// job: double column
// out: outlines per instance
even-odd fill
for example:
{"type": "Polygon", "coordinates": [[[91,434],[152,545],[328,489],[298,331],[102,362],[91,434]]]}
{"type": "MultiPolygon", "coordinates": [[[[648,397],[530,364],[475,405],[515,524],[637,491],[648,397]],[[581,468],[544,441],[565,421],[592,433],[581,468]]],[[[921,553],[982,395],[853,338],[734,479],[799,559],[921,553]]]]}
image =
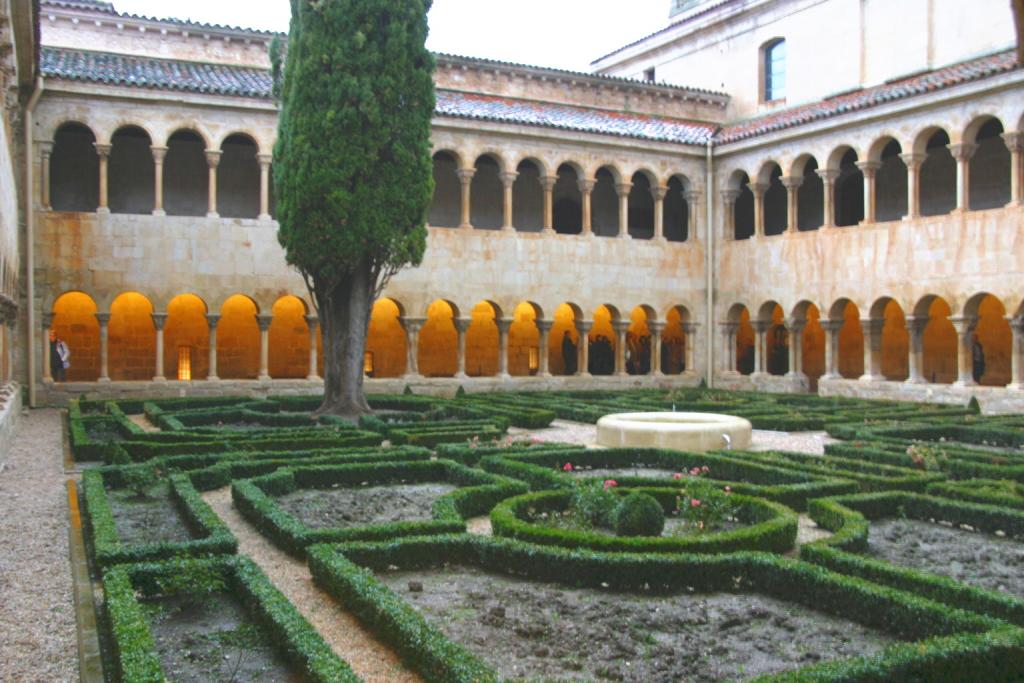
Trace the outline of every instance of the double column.
{"type": "MultiPolygon", "coordinates": [[[[733,375],[737,374],[736,358],[737,354],[736,345],[736,335],[739,325],[737,322],[721,322],[720,326],[724,348],[722,356],[722,373],[733,375]]],[[[690,346],[688,338],[686,346],[690,346]]]]}
{"type": "Polygon", "coordinates": [[[461,168],[456,171],[460,184],[461,191],[460,196],[460,221],[459,228],[468,230],[473,228],[471,221],[471,183],[476,171],[476,168],[461,168]]]}
{"type": "Polygon", "coordinates": [[[841,376],[838,370],[839,334],[844,324],[844,320],[836,320],[828,319],[820,323],[824,332],[825,348],[825,371],[821,379],[837,379],[841,376]]]}
{"type": "Polygon", "coordinates": [[[958,376],[953,385],[962,387],[972,386],[976,384],[973,377],[973,350],[974,332],[978,321],[978,317],[964,316],[955,316],[949,318],[957,334],[958,343],[957,348],[957,360],[958,376]]]}
{"type": "Polygon", "coordinates": [[[110,382],[109,369],[109,322],[111,313],[97,313],[94,314],[99,324],[100,348],[100,372],[98,381],[102,383],[110,382]]]}
{"type": "Polygon", "coordinates": [[[908,352],[908,377],[905,384],[920,384],[925,383],[923,360],[923,337],[925,328],[929,321],[929,317],[907,317],[906,322],[909,335],[908,352]]]}
{"type": "Polygon", "coordinates": [[[164,363],[164,329],[168,315],[167,313],[161,313],[153,312],[151,316],[156,332],[156,342],[155,375],[152,380],[155,382],[161,382],[166,381],[164,363]]]}
{"type": "Polygon", "coordinates": [[[309,367],[307,377],[310,380],[319,380],[318,367],[318,357],[317,344],[319,337],[318,331],[319,325],[319,318],[315,315],[304,315],[309,333],[309,367]]]}
{"type": "Polygon", "coordinates": [[[581,194],[582,208],[582,225],[581,232],[582,236],[587,237],[593,236],[592,220],[592,193],[597,181],[593,179],[578,179],[577,184],[581,194]]]}
{"type": "Polygon", "coordinates": [[[205,154],[208,167],[208,207],[207,218],[218,218],[219,214],[217,208],[217,170],[222,153],[220,150],[206,150],[205,154]]]}
{"type": "Polygon", "coordinates": [[[835,183],[841,173],[838,169],[822,168],[814,171],[821,178],[823,185],[823,214],[822,229],[828,229],[835,227],[835,183]]]}
{"type": "Polygon", "coordinates": [[[723,206],[723,223],[725,234],[724,239],[734,239],[735,233],[735,203],[740,194],[740,190],[730,189],[720,190],[723,206]]]}
{"type": "Polygon", "coordinates": [[[627,334],[631,323],[630,320],[616,320],[611,323],[616,336],[615,359],[615,365],[614,372],[616,376],[624,376],[628,374],[626,364],[627,340],[627,334]]]}
{"type": "Polygon", "coordinates": [[[764,236],[764,195],[768,188],[768,183],[750,183],[748,186],[754,197],[754,236],[759,237],[764,236]]]}
{"type": "Polygon", "coordinates": [[[548,320],[538,319],[536,323],[539,333],[538,366],[538,376],[543,377],[551,377],[549,365],[549,343],[550,331],[553,326],[553,320],[548,320]]]}
{"type": "Polygon", "coordinates": [[[912,153],[900,154],[900,156],[907,169],[907,213],[902,220],[913,220],[920,217],[920,169],[926,157],[924,154],[912,153]]]}
{"type": "Polygon", "coordinates": [[[804,180],[802,176],[783,176],[780,179],[787,192],[787,232],[794,233],[798,231],[798,192],[804,180]]]}
{"type": "Polygon", "coordinates": [[[956,190],[956,203],[955,212],[960,213],[969,211],[969,182],[970,160],[977,149],[976,145],[968,143],[956,143],[947,146],[957,163],[956,190]]]}
{"type": "Polygon", "coordinates": [[[771,326],[771,322],[766,320],[753,320],[751,324],[755,332],[755,360],[754,375],[762,375],[767,374],[765,358],[766,333],[771,326]]]}
{"type": "Polygon", "coordinates": [[[872,160],[857,161],[856,166],[862,171],[864,179],[864,216],[861,224],[872,224],[876,222],[876,175],[878,170],[881,166],[881,162],[872,160]]]}
{"type": "Polygon", "coordinates": [[[99,194],[98,199],[97,214],[109,214],[109,156],[112,149],[112,144],[93,143],[98,156],[99,166],[99,194]]]}
{"type": "Polygon", "coordinates": [[[622,182],[616,184],[615,188],[618,195],[619,203],[619,225],[617,237],[626,239],[631,238],[628,231],[629,223],[629,195],[632,188],[632,183],[622,182]]]}
{"type": "Polygon", "coordinates": [[[881,318],[866,318],[861,320],[864,341],[863,348],[863,373],[858,379],[863,382],[874,381],[884,381],[885,378],[881,370],[882,344],[882,336],[885,320],[881,318]]]}
{"type": "Polygon", "coordinates": [[[269,373],[269,328],[273,320],[273,316],[269,314],[257,314],[256,319],[260,333],[260,361],[258,379],[262,381],[271,379],[269,373]]]}
{"type": "Polygon", "coordinates": [[[1024,316],[1008,317],[1012,335],[1011,348],[1011,382],[1007,388],[1011,390],[1020,391],[1024,391],[1024,316]]]}
{"type": "Polygon", "coordinates": [[[806,324],[806,320],[790,319],[786,324],[789,341],[789,370],[786,376],[792,379],[805,379],[805,373],[803,372],[802,337],[806,324]]]}
{"type": "Polygon", "coordinates": [[[586,377],[590,377],[589,366],[589,333],[593,326],[593,321],[585,320],[575,322],[575,324],[578,336],[577,351],[578,356],[577,361],[577,376],[586,377]]]}
{"type": "Polygon", "coordinates": [[[258,218],[264,221],[272,219],[269,210],[270,188],[270,175],[272,160],[272,154],[258,154],[257,158],[260,168],[260,212],[258,218]]]}
{"type": "MultiPolygon", "coordinates": [[[[418,366],[418,342],[420,330],[426,321],[426,317],[404,317],[400,319],[406,333],[407,353],[406,372],[404,377],[411,378],[420,378],[418,366]]],[[[460,354],[461,358],[465,354],[460,354]]]]}
{"type": "Polygon", "coordinates": [[[516,172],[501,172],[500,177],[503,187],[503,219],[502,230],[507,231],[514,231],[513,206],[513,195],[514,183],[519,174],[516,172]]]}

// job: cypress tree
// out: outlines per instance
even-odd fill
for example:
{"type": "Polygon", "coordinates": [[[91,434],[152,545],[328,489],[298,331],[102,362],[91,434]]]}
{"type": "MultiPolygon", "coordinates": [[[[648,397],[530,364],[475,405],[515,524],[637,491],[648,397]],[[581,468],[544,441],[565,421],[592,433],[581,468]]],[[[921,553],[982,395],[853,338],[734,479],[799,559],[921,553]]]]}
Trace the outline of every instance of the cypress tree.
{"type": "Polygon", "coordinates": [[[291,0],[292,14],[287,50],[272,49],[280,114],[274,171],[279,237],[289,263],[301,271],[319,315],[323,338],[325,399],[318,412],[352,416],[370,412],[363,393],[363,353],[373,303],[392,276],[406,265],[419,265],[426,247],[426,218],[433,191],[430,133],[434,108],[433,59],[425,47],[430,0],[291,0]]]}

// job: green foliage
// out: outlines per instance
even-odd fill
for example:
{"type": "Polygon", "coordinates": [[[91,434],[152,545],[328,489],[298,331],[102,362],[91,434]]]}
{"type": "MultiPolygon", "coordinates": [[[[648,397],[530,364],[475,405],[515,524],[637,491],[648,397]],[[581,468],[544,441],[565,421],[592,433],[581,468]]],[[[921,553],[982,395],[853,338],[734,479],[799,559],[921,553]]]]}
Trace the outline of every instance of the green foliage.
{"type": "Polygon", "coordinates": [[[656,499],[648,494],[640,492],[633,492],[625,497],[616,507],[614,513],[615,532],[620,536],[659,536],[664,528],[665,518],[662,508],[656,499]]]}
{"type": "Polygon", "coordinates": [[[133,491],[137,497],[144,497],[148,495],[149,489],[157,482],[157,472],[154,466],[150,463],[125,466],[121,471],[121,480],[123,485],[133,491]]]}
{"type": "Polygon", "coordinates": [[[686,521],[689,529],[705,533],[715,531],[722,522],[736,517],[739,508],[732,496],[732,486],[719,487],[716,482],[693,476],[686,480],[685,486],[676,500],[676,513],[686,521]]]}
{"type": "Polygon", "coordinates": [[[976,397],[972,396],[967,406],[967,412],[974,415],[981,415],[981,410],[980,405],[976,397]]]}
{"type": "Polygon", "coordinates": [[[611,527],[616,507],[619,503],[619,497],[612,492],[610,487],[599,481],[580,482],[575,488],[570,503],[570,510],[575,516],[578,522],[586,528],[595,527],[611,527]]]}

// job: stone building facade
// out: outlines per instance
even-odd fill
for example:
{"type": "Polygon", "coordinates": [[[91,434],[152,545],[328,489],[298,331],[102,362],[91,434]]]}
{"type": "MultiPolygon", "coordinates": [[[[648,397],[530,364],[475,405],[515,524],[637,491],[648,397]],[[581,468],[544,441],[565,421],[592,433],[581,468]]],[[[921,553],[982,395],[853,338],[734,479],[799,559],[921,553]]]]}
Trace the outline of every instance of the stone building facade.
{"type": "MultiPolygon", "coordinates": [[[[597,61],[594,75],[439,54],[434,134],[436,186],[424,263],[395,277],[374,309],[365,362],[370,391],[421,390],[684,386],[706,381],[720,386],[961,401],[974,394],[991,410],[1023,408],[1021,168],[1021,70],[1016,66],[1010,9],[996,0],[962,18],[951,1],[887,3],[864,0],[728,0],[674,3],[670,27],[597,61]],[[878,32],[885,21],[922,19],[929,29],[922,45],[891,46],[878,32]],[[822,60],[809,45],[826,40],[837,48],[822,60]],[[955,42],[951,25],[968,37],[955,42]]],[[[15,360],[37,403],[60,402],[82,393],[110,396],[319,390],[318,327],[300,276],[287,268],[277,240],[271,181],[277,112],[269,94],[268,33],[130,16],[99,0],[42,0],[39,14],[41,91],[31,124],[32,286],[20,314],[26,349],[15,360]],[[68,341],[73,357],[63,382],[49,362],[49,331],[68,341]]]]}

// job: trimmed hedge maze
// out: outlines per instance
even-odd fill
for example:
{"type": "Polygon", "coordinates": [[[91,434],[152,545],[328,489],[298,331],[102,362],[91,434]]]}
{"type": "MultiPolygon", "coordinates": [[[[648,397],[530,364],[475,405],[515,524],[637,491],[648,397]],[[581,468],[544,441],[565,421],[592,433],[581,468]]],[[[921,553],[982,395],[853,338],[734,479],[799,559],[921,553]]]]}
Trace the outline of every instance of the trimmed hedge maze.
{"type": "Polygon", "coordinates": [[[80,487],[87,554],[103,597],[97,600],[107,681],[146,682],[198,676],[197,680],[363,680],[274,585],[274,574],[239,553],[236,536],[203,496],[228,496],[248,526],[272,545],[305,562],[315,582],[426,681],[452,682],[573,679],[645,681],[743,679],[766,681],[1016,681],[1024,677],[1024,417],[984,417],[968,408],[691,389],[675,391],[517,393],[436,398],[412,395],[369,397],[375,412],[355,423],[313,414],[318,398],[218,398],[74,403],[68,411],[69,447],[83,470],[80,487]],[[701,454],[655,449],[597,449],[544,441],[543,431],[556,419],[591,422],[612,411],[669,410],[724,412],[748,417],[758,429],[828,431],[825,455],[780,451],[720,451],[701,454]],[[626,498],[649,495],[667,522],[659,536],[618,536],[612,521],[626,498]],[[824,534],[803,541],[798,528],[812,520],[824,534]],[[699,516],[714,505],[718,516],[699,516]]]}

